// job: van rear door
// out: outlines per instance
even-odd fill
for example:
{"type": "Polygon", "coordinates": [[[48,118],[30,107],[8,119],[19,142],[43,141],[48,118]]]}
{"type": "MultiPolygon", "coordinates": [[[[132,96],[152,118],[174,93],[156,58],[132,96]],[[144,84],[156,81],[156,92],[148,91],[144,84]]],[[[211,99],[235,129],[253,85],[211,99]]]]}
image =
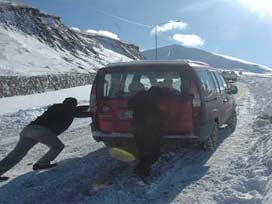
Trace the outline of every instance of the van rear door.
{"type": "Polygon", "coordinates": [[[133,124],[132,111],[127,107],[128,100],[138,92],[142,90],[148,90],[153,86],[157,86],[165,89],[169,89],[169,92],[159,101],[161,110],[168,114],[166,130],[167,134],[178,134],[191,133],[193,130],[193,119],[192,98],[187,98],[182,95],[182,72],[169,69],[140,69],[136,68],[131,70],[117,70],[119,69],[108,70],[104,73],[102,82],[99,87],[99,90],[101,97],[97,100],[98,124],[100,130],[106,132],[118,132],[122,133],[129,132],[133,129],[133,124]],[[167,80],[170,80],[171,84],[167,84],[167,80]]]}
{"type": "Polygon", "coordinates": [[[186,98],[179,97],[169,94],[167,97],[167,95],[161,99],[160,103],[160,107],[162,111],[166,113],[167,117],[166,128],[166,132],[169,134],[177,134],[192,133],[193,131],[193,119],[192,98],[184,99],[186,98]]]}

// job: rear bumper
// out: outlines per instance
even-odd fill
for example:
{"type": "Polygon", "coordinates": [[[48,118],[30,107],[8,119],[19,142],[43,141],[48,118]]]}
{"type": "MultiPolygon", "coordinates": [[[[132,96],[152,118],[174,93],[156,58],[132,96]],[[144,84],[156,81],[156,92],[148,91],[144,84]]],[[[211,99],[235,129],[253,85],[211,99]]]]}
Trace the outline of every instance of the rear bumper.
{"type": "MultiPolygon", "coordinates": [[[[92,134],[93,134],[93,138],[98,142],[102,141],[103,142],[126,142],[131,143],[129,142],[134,142],[134,138],[133,134],[129,133],[104,133],[100,131],[93,131],[92,134]]],[[[179,141],[185,141],[199,142],[200,140],[201,139],[197,136],[192,135],[188,134],[183,134],[185,135],[163,135],[162,138],[162,142],[169,142],[174,141],[172,142],[179,141]]]]}

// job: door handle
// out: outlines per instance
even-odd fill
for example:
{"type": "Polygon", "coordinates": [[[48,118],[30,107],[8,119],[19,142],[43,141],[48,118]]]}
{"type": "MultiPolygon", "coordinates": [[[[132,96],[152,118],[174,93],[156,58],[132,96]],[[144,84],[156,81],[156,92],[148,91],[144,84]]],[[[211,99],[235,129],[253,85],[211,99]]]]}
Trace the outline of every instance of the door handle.
{"type": "Polygon", "coordinates": [[[210,99],[206,99],[205,102],[209,102],[217,100],[217,97],[210,99]]]}

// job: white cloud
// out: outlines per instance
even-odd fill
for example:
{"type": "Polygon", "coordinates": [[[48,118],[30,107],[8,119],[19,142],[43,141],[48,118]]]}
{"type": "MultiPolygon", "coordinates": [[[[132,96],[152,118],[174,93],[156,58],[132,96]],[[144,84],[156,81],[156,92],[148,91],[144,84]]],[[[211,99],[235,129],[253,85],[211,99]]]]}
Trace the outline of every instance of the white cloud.
{"type": "MultiPolygon", "coordinates": [[[[187,24],[181,21],[174,21],[172,20],[167,23],[162,25],[157,25],[157,32],[158,34],[164,32],[172,30],[177,29],[181,30],[186,28],[187,26],[187,24]]],[[[155,27],[154,27],[151,32],[152,35],[156,34],[155,33],[155,27]]]]}
{"type": "Polygon", "coordinates": [[[120,40],[120,39],[117,34],[115,34],[109,31],[104,30],[100,30],[98,31],[91,29],[87,29],[89,30],[84,31],[90,34],[97,35],[99,35],[107,37],[118,40],[120,40]]]}
{"type": "Polygon", "coordinates": [[[82,30],[78,29],[80,28],[74,27],[69,28],[75,31],[80,32],[82,30]]]}
{"type": "Polygon", "coordinates": [[[114,39],[119,40],[119,39],[118,35],[113,33],[109,31],[102,30],[97,32],[99,33],[97,34],[104,36],[114,39]]]}
{"type": "Polygon", "coordinates": [[[86,33],[91,34],[97,35],[98,33],[98,31],[91,29],[89,29],[85,31],[86,33]]]}
{"type": "Polygon", "coordinates": [[[183,34],[177,34],[173,35],[172,39],[180,43],[185,46],[194,47],[199,47],[204,45],[205,43],[205,41],[198,36],[193,34],[189,35],[183,34]]]}
{"type": "Polygon", "coordinates": [[[257,13],[262,17],[267,16],[272,16],[272,1],[270,0],[236,0],[245,7],[249,9],[251,11],[257,13]]]}

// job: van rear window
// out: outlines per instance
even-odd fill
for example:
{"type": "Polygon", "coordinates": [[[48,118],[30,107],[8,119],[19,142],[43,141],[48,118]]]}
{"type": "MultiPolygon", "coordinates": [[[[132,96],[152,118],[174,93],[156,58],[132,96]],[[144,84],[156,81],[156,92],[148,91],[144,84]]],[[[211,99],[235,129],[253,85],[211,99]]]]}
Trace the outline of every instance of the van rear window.
{"type": "Polygon", "coordinates": [[[172,92],[178,95],[181,91],[182,87],[182,78],[181,73],[174,71],[147,71],[145,72],[118,72],[106,73],[104,76],[103,95],[104,97],[117,98],[129,97],[134,95],[138,92],[144,90],[148,90],[153,86],[169,88],[172,92]]]}

